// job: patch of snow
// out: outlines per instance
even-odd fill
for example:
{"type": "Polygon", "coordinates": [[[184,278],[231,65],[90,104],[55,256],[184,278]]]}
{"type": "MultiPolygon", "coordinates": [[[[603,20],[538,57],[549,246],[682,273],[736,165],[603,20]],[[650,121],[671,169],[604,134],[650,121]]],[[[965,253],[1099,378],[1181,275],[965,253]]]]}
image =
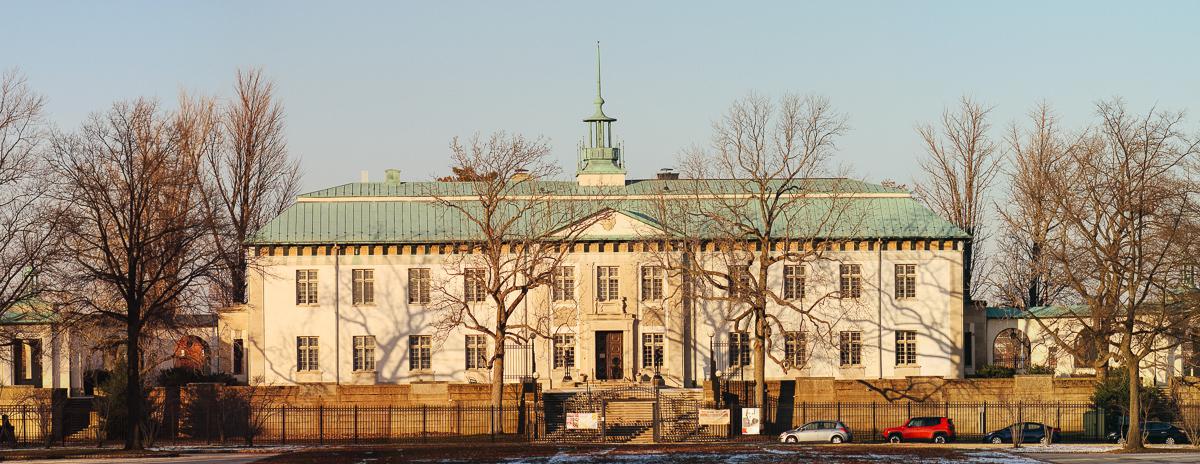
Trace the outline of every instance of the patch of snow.
{"type": "Polygon", "coordinates": [[[1035,453],[1103,453],[1120,449],[1121,445],[1109,444],[1055,444],[1047,446],[1024,446],[1020,448],[1008,448],[1003,451],[1010,453],[1030,454],[1035,453]]]}

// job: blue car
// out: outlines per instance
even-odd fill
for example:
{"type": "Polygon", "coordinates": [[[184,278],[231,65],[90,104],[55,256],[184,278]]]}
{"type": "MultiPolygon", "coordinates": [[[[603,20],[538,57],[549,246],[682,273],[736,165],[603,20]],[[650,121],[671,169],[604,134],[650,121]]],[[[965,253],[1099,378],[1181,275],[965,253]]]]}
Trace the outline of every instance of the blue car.
{"type": "Polygon", "coordinates": [[[999,429],[985,435],[983,441],[987,443],[999,444],[1006,443],[1013,443],[1013,436],[1012,432],[1015,425],[1022,431],[1022,436],[1021,443],[1035,443],[1046,444],[1061,441],[1060,430],[1037,422],[1026,422],[1018,424],[1013,424],[1005,428],[999,429]]]}

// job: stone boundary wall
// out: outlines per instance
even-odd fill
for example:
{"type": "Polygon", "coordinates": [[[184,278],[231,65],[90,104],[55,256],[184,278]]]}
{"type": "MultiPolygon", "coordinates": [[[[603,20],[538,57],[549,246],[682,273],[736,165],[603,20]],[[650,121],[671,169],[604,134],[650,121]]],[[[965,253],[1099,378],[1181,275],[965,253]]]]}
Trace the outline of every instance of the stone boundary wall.
{"type": "MultiPolygon", "coordinates": [[[[1011,378],[984,378],[946,379],[938,377],[912,377],[901,379],[840,380],[831,378],[798,378],[793,381],[767,381],[768,398],[792,398],[795,403],[859,403],[920,402],[960,402],[964,403],[985,402],[1089,402],[1094,389],[1093,378],[1055,377],[1047,375],[1018,375],[1011,378]]],[[[745,390],[752,394],[752,382],[747,382],[745,388],[740,381],[720,382],[715,392],[713,382],[705,381],[704,396],[706,402],[722,395],[727,400],[740,397],[745,390]]]]}
{"type": "MultiPolygon", "coordinates": [[[[209,384],[190,384],[179,389],[179,403],[185,406],[193,396],[206,393],[212,389],[227,390],[240,396],[257,398],[261,401],[294,407],[341,406],[355,405],[365,407],[451,406],[455,405],[472,406],[486,406],[490,404],[491,386],[486,384],[430,383],[414,383],[412,384],[353,385],[318,384],[293,386],[228,386],[209,384]]],[[[504,405],[520,404],[521,394],[525,394],[525,402],[532,402],[536,392],[524,390],[521,384],[504,384],[504,405]]]]}

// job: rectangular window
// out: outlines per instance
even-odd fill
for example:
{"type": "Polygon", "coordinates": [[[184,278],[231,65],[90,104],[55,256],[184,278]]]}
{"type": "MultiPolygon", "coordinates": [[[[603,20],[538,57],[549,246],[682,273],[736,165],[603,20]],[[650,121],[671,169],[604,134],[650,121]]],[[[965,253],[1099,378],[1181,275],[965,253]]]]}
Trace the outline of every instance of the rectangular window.
{"type": "Polygon", "coordinates": [[[556,369],[571,368],[575,367],[575,338],[574,334],[555,334],[553,340],[553,367],[556,369]]]}
{"type": "Polygon", "coordinates": [[[352,269],[352,305],[372,305],[375,303],[374,294],[374,274],[373,269],[352,269]]]}
{"type": "Polygon", "coordinates": [[[408,302],[411,304],[426,304],[430,302],[430,269],[426,268],[411,268],[408,272],[408,302]]]}
{"type": "Polygon", "coordinates": [[[916,297],[916,266],[913,264],[895,264],[895,290],[897,299],[907,299],[916,297]]]}
{"type": "Polygon", "coordinates": [[[797,331],[785,332],[784,343],[784,357],[785,361],[789,367],[803,367],[806,363],[806,337],[805,333],[797,331]]]}
{"type": "Polygon", "coordinates": [[[319,352],[318,337],[314,336],[299,336],[297,339],[297,371],[310,372],[319,370],[318,354],[319,352]]]}
{"type": "Polygon", "coordinates": [[[861,295],[861,266],[858,264],[840,264],[840,283],[839,294],[840,298],[859,298],[861,295]]]}
{"type": "Polygon", "coordinates": [[[233,339],[232,352],[232,370],[233,375],[240,375],[244,374],[245,354],[244,339],[240,338],[233,339]]]}
{"type": "Polygon", "coordinates": [[[487,340],[485,335],[466,335],[466,369],[484,369],[487,365],[487,340]]]}
{"type": "Polygon", "coordinates": [[[729,267],[729,289],[728,294],[732,297],[737,297],[747,295],[750,291],[751,277],[748,265],[735,265],[729,267]]]}
{"type": "Polygon", "coordinates": [[[464,269],[464,300],[468,302],[480,302],[485,301],[486,295],[486,270],[479,268],[464,269]]]}
{"type": "Polygon", "coordinates": [[[917,364],[917,333],[914,331],[895,331],[895,342],[896,366],[909,366],[917,364]]]}
{"type": "Polygon", "coordinates": [[[803,300],[805,293],[805,268],[801,265],[785,265],[783,269],[783,297],[787,300],[803,300]]]}
{"type": "Polygon", "coordinates": [[[428,335],[409,335],[409,358],[410,370],[427,370],[431,369],[431,341],[432,337],[428,335]]]}
{"type": "Polygon", "coordinates": [[[374,336],[369,335],[365,336],[353,336],[353,371],[374,371],[376,368],[376,360],[375,355],[376,341],[374,336]]]}
{"type": "Polygon", "coordinates": [[[318,302],[317,297],[318,271],[314,269],[302,269],[296,271],[296,305],[316,305],[318,302]]]}
{"type": "Polygon", "coordinates": [[[643,339],[642,368],[661,368],[663,365],[664,349],[664,334],[660,333],[644,333],[642,339],[643,339]]]}
{"type": "Polygon", "coordinates": [[[840,349],[840,365],[844,367],[855,366],[860,366],[862,362],[861,353],[862,355],[862,345],[861,332],[855,331],[844,331],[840,333],[839,347],[840,349]]]}
{"type": "Polygon", "coordinates": [[[574,272],[574,267],[570,266],[556,266],[552,272],[552,301],[570,301],[574,300],[575,277],[574,272]]]}
{"type": "Polygon", "coordinates": [[[748,332],[731,332],[729,342],[729,367],[736,367],[749,366],[751,361],[751,355],[750,338],[748,332]]]}
{"type": "Polygon", "coordinates": [[[614,301],[619,300],[619,287],[618,266],[596,266],[597,290],[597,301],[614,301]]]}
{"type": "Polygon", "coordinates": [[[974,346],[974,335],[973,331],[968,331],[965,336],[964,351],[964,362],[965,366],[969,367],[973,366],[974,346]]]}
{"type": "Polygon", "coordinates": [[[645,266],[641,268],[641,300],[645,301],[662,300],[664,292],[664,271],[662,267],[658,266],[645,266]]]}

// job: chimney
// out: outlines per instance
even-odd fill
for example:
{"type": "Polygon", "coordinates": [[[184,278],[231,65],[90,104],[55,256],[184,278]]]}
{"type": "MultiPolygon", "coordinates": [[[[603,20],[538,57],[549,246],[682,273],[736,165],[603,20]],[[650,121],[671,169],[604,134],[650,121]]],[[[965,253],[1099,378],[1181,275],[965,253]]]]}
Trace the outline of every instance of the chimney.
{"type": "Polygon", "coordinates": [[[360,182],[363,183],[368,183],[369,181],[369,171],[365,170],[361,170],[363,171],[360,171],[360,182]]]}
{"type": "Polygon", "coordinates": [[[385,172],[385,182],[391,184],[397,184],[401,183],[400,170],[398,169],[386,169],[385,172]]]}
{"type": "Polygon", "coordinates": [[[679,180],[679,173],[675,172],[673,168],[663,168],[658,171],[656,178],[660,180],[679,180]]]}
{"type": "Polygon", "coordinates": [[[531,175],[530,175],[528,170],[523,168],[519,168],[521,169],[517,169],[511,177],[511,180],[518,182],[527,180],[531,179],[531,175]]]}

